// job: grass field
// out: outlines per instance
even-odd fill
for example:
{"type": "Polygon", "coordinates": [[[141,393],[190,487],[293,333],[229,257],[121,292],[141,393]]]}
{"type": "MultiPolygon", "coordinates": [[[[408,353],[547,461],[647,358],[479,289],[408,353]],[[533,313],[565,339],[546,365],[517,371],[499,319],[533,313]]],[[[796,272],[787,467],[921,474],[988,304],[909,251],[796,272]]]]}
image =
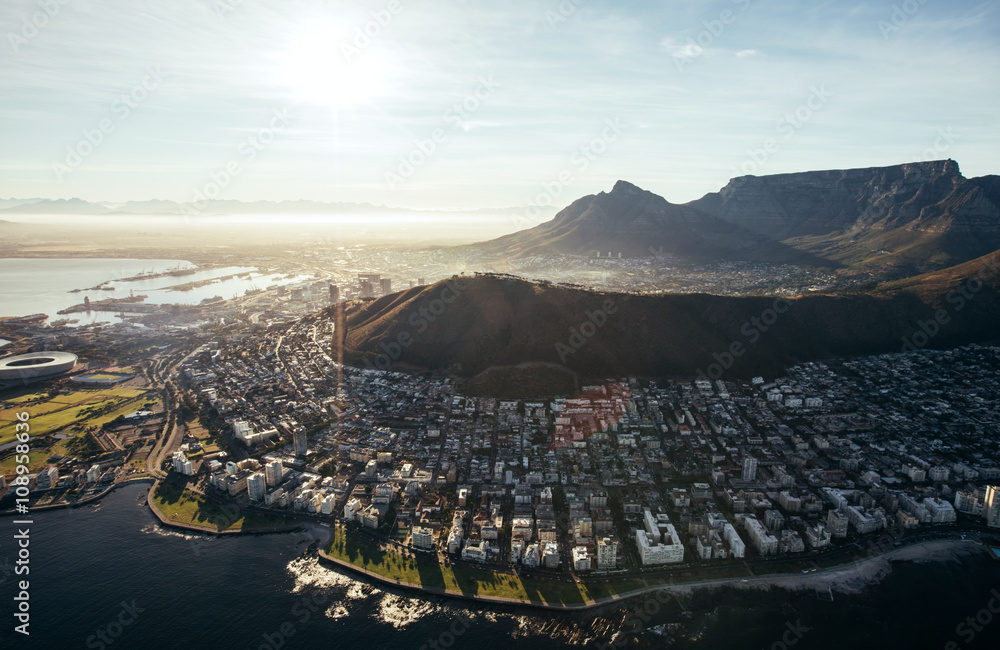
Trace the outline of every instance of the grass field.
{"type": "Polygon", "coordinates": [[[50,398],[45,392],[26,392],[5,398],[5,402],[17,405],[0,411],[0,445],[14,440],[15,431],[13,426],[18,412],[27,411],[30,415],[30,430],[32,437],[51,433],[75,426],[82,427],[100,426],[119,416],[136,410],[146,401],[147,390],[120,388],[92,389],[77,390],[50,398]]]}
{"type": "Polygon", "coordinates": [[[102,373],[98,372],[75,378],[75,381],[87,380],[96,381],[122,380],[129,376],[125,374],[109,373],[102,373]]]}
{"type": "Polygon", "coordinates": [[[210,437],[210,433],[196,420],[184,424],[188,434],[199,440],[205,440],[210,437]]]}
{"type": "Polygon", "coordinates": [[[20,389],[16,389],[7,394],[3,401],[7,403],[18,404],[26,403],[46,398],[47,393],[25,388],[20,389]]]}
{"type": "MultiPolygon", "coordinates": [[[[50,456],[50,452],[39,450],[34,450],[29,453],[29,461],[28,466],[30,472],[37,472],[43,470],[47,465],[45,461],[50,456]]],[[[14,473],[17,465],[16,458],[16,454],[12,454],[5,459],[0,464],[0,469],[4,474],[9,473],[14,473]]]]}
{"type": "Polygon", "coordinates": [[[347,533],[337,528],[332,543],[324,550],[328,555],[379,575],[389,580],[418,585],[425,588],[444,589],[472,596],[507,598],[527,602],[555,605],[572,605],[643,587],[641,580],[621,580],[613,583],[591,586],[570,582],[544,578],[531,579],[492,570],[440,565],[435,559],[419,555],[415,558],[403,558],[394,552],[381,550],[373,540],[356,533],[347,533]]]}
{"type": "Polygon", "coordinates": [[[212,437],[212,434],[206,429],[196,420],[186,423],[187,434],[193,436],[203,444],[203,452],[193,454],[189,454],[189,457],[197,457],[203,454],[211,454],[223,450],[212,437]]]}

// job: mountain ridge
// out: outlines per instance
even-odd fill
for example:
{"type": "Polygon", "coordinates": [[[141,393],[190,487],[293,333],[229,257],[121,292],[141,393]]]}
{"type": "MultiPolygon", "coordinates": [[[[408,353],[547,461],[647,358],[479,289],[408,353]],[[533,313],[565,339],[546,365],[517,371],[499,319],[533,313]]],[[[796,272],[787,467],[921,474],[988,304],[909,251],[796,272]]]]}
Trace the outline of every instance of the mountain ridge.
{"type": "Polygon", "coordinates": [[[662,251],[693,262],[733,261],[810,263],[818,266],[891,269],[897,277],[949,266],[1000,249],[1000,177],[991,175],[966,180],[953,159],[877,167],[736,177],[720,190],[683,204],[676,204],[621,179],[609,191],[581,197],[556,214],[553,219],[535,227],[471,246],[502,256],[527,257],[548,252],[592,256],[605,251],[636,257],[662,251]]]}

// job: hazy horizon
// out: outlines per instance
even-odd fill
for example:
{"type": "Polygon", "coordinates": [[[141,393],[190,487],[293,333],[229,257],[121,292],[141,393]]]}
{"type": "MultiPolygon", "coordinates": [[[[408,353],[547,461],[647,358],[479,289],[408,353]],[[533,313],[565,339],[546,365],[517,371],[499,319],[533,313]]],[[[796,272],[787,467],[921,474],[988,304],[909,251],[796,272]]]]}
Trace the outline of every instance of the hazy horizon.
{"type": "MultiPolygon", "coordinates": [[[[196,210],[200,216],[272,215],[277,216],[284,214],[295,217],[310,215],[345,216],[350,215],[343,206],[356,206],[363,211],[358,216],[385,215],[393,213],[462,214],[477,216],[487,214],[515,214],[522,215],[529,210],[536,218],[543,213],[550,217],[579,198],[611,191],[614,184],[619,181],[632,182],[625,177],[610,182],[607,187],[586,195],[564,197],[565,203],[550,203],[543,205],[531,203],[520,205],[486,205],[470,207],[418,207],[361,202],[325,201],[293,198],[244,200],[236,198],[219,198],[210,200],[219,203],[238,202],[248,207],[263,203],[287,203],[306,202],[324,205],[337,206],[337,210],[329,212],[283,212],[265,213],[217,212],[213,213],[196,210]]],[[[207,203],[208,199],[196,199],[192,201],[176,201],[154,197],[121,201],[101,199],[83,199],[79,197],[55,197],[45,196],[19,197],[0,197],[0,217],[6,215],[15,216],[29,214],[57,216],[69,212],[29,213],[16,212],[16,208],[42,201],[64,201],[81,200],[93,205],[107,206],[113,210],[118,210],[132,203],[148,203],[171,202],[180,206],[207,203]]],[[[167,212],[113,212],[101,216],[170,216],[176,214],[167,212]]],[[[745,174],[741,176],[769,176],[828,171],[841,171],[833,169],[804,169],[770,174],[745,174]]],[[[932,159],[900,161],[896,164],[873,166],[873,168],[954,160],[950,157],[936,160],[932,159]]],[[[964,173],[961,167],[961,161],[955,160],[962,176],[969,178],[978,177],[964,173]]],[[[736,177],[734,176],[716,190],[710,190],[705,194],[716,193],[736,177]]],[[[681,204],[690,202],[673,201],[667,196],[662,196],[670,203],[681,204]]],[[[864,169],[869,167],[846,167],[841,170],[864,169]]],[[[990,171],[980,176],[996,175],[990,171]]],[[[701,195],[690,201],[705,197],[701,195]]]]}

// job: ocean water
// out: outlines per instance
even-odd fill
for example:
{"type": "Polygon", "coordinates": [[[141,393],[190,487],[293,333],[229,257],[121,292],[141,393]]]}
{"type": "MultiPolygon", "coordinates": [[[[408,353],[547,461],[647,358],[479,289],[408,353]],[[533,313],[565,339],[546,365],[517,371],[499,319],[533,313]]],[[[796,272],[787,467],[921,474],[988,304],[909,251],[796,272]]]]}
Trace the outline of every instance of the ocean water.
{"type": "Polygon", "coordinates": [[[146,270],[158,272],[179,266],[183,268],[191,266],[188,262],[176,260],[92,259],[60,259],[6,258],[0,260],[0,316],[23,316],[36,313],[47,313],[51,320],[62,318],[77,318],[83,323],[110,321],[114,319],[110,313],[105,313],[95,320],[96,312],[60,316],[55,313],[59,310],[83,302],[84,295],[89,295],[92,300],[113,297],[115,292],[96,291],[83,293],[68,293],[74,289],[87,289],[106,281],[134,275],[146,270]]]}
{"type": "Polygon", "coordinates": [[[189,536],[160,528],[144,505],[144,484],[118,490],[95,507],[35,514],[31,531],[29,576],[14,576],[14,519],[0,519],[4,542],[0,547],[0,601],[6,609],[0,625],[0,647],[65,648],[212,648],[216,649],[339,648],[515,648],[612,647],[726,649],[737,648],[946,648],[1000,648],[1000,614],[988,613],[993,590],[1000,588],[1000,564],[979,548],[943,562],[896,563],[885,580],[856,595],[835,594],[832,603],[809,592],[727,589],[696,592],[658,602],[651,598],[632,602],[633,613],[612,607],[586,613],[556,614],[521,608],[480,606],[456,599],[426,598],[408,592],[381,588],[325,567],[302,553],[315,537],[310,533],[212,538],[189,536]],[[27,578],[30,583],[30,638],[14,633],[15,581],[27,578]],[[979,615],[978,631],[962,622],[979,615]]]}
{"type": "Polygon", "coordinates": [[[0,258],[0,316],[24,316],[37,313],[49,314],[49,322],[60,319],[79,319],[77,325],[98,322],[115,322],[119,320],[114,312],[81,312],[58,316],[58,311],[83,302],[86,296],[93,301],[110,298],[124,298],[132,294],[149,296],[144,302],[151,304],[196,304],[207,298],[242,296],[249,288],[263,288],[298,281],[304,277],[290,278],[272,274],[261,274],[253,267],[229,267],[198,271],[189,275],[163,277],[125,282],[115,281],[145,272],[161,272],[176,268],[193,268],[190,262],[178,260],[58,258],[54,259],[0,258]],[[215,279],[219,281],[186,291],[169,290],[174,286],[191,282],[215,279]],[[90,289],[108,281],[114,290],[82,291],[71,293],[75,289],[90,289]],[[226,280],[220,278],[237,275],[226,280]]]}

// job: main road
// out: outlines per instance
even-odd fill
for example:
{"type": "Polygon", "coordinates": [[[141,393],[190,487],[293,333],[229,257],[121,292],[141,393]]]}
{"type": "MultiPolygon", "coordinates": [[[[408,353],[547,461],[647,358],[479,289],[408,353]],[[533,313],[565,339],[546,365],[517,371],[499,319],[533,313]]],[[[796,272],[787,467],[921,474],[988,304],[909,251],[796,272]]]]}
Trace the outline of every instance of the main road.
{"type": "Polygon", "coordinates": [[[178,389],[174,383],[172,377],[178,367],[194,354],[200,344],[169,366],[161,359],[155,359],[154,369],[149,378],[155,388],[160,390],[164,404],[164,412],[166,416],[163,430],[146,460],[146,470],[150,475],[161,478],[166,475],[161,469],[163,458],[166,452],[179,447],[183,429],[177,421],[176,415],[179,407],[177,399],[178,389]]]}

